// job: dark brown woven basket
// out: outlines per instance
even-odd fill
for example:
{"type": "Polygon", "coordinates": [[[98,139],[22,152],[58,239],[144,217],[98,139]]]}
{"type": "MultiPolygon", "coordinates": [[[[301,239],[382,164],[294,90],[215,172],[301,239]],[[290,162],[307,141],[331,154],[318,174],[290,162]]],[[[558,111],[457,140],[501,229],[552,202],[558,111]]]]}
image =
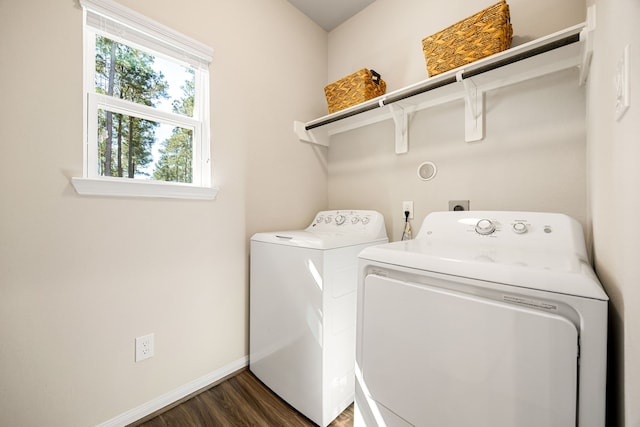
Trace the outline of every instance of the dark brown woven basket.
{"type": "Polygon", "coordinates": [[[329,113],[333,113],[366,101],[384,94],[386,91],[386,84],[375,71],[364,68],[356,72],[328,85],[324,89],[328,107],[329,113]]]}
{"type": "Polygon", "coordinates": [[[510,21],[509,5],[503,0],[437,33],[423,39],[422,42],[428,74],[430,77],[464,65],[505,50],[510,47],[512,39],[512,27],[510,21]]]}

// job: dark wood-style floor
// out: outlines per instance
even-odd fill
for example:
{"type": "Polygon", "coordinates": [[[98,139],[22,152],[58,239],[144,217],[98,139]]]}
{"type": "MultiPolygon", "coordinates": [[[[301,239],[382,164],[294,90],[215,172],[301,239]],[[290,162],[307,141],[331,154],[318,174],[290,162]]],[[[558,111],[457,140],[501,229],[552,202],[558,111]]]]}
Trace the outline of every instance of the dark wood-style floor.
{"type": "MultiPolygon", "coordinates": [[[[135,425],[145,427],[190,427],[194,426],[203,427],[238,427],[245,426],[268,427],[310,427],[316,425],[298,412],[276,395],[255,377],[249,370],[243,370],[238,374],[147,421],[135,425]]],[[[353,404],[329,425],[333,427],[353,427],[353,404]]]]}

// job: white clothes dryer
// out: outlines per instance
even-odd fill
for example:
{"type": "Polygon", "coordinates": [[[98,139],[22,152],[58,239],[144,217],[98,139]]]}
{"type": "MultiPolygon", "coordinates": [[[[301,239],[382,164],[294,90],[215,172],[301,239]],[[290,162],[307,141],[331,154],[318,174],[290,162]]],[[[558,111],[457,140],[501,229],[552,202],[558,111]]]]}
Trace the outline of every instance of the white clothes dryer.
{"type": "Polygon", "coordinates": [[[464,212],[434,212],[425,219],[415,240],[391,243],[365,249],[359,256],[355,416],[355,426],[490,427],[604,427],[605,419],[606,347],[607,335],[607,298],[588,261],[582,230],[578,222],[562,214],[515,212],[464,212]]]}
{"type": "Polygon", "coordinates": [[[354,385],[356,301],[358,253],[366,247],[388,242],[383,216],[376,211],[353,210],[319,212],[306,230],[259,233],[251,237],[250,288],[250,343],[249,366],[251,372],[273,391],[304,415],[322,427],[327,425],[354,401],[354,385]]]}

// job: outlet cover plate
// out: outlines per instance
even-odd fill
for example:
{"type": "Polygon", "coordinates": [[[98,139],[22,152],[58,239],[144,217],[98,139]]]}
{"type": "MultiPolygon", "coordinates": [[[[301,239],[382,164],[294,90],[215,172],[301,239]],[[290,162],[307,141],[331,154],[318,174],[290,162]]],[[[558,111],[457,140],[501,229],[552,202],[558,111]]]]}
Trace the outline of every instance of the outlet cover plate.
{"type": "Polygon", "coordinates": [[[452,200],[450,201],[449,202],[449,211],[459,210],[468,211],[469,209],[469,200],[452,200]],[[459,208],[461,207],[462,209],[459,208]]]}
{"type": "Polygon", "coordinates": [[[154,334],[147,334],[149,335],[142,336],[135,338],[135,362],[139,362],[154,356],[154,334]]]}
{"type": "Polygon", "coordinates": [[[409,210],[409,214],[408,219],[413,219],[414,215],[413,212],[414,208],[413,205],[413,201],[403,201],[402,206],[402,218],[405,219],[405,212],[409,210]]]}

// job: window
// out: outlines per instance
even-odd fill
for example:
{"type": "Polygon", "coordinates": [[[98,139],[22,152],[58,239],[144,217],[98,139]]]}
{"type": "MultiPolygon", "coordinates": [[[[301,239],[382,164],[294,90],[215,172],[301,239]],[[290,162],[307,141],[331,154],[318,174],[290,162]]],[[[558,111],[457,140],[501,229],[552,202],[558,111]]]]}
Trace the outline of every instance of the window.
{"type": "Polygon", "coordinates": [[[209,79],[208,66],[211,60],[211,49],[110,0],[81,0],[84,19],[84,82],[85,101],[83,178],[74,178],[72,182],[79,194],[192,198],[213,199],[217,191],[211,184],[209,129],[209,79]]]}

